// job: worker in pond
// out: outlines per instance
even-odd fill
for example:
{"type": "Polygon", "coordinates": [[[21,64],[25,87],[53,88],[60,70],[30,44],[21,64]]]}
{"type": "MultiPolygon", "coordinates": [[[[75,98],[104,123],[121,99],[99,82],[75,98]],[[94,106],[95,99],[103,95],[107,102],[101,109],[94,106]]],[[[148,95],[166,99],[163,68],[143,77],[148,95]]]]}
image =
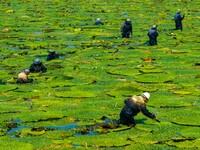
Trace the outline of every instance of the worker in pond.
{"type": "Polygon", "coordinates": [[[94,24],[95,25],[103,25],[104,23],[99,19],[101,18],[97,18],[97,19],[94,24]]]}
{"type": "Polygon", "coordinates": [[[152,45],[157,45],[157,38],[159,34],[158,34],[157,30],[157,26],[155,25],[154,24],[150,30],[149,29],[147,36],[148,34],[149,40],[149,45],[154,46],[152,45]]]}
{"type": "Polygon", "coordinates": [[[58,54],[55,54],[57,53],[53,50],[48,50],[49,53],[47,57],[47,61],[49,61],[53,59],[59,58],[58,54]]]}
{"type": "Polygon", "coordinates": [[[33,65],[32,63],[30,67],[30,72],[42,72],[43,73],[47,71],[47,68],[43,65],[41,60],[37,58],[33,61],[33,65]]]}
{"type": "Polygon", "coordinates": [[[176,30],[181,30],[182,31],[183,30],[182,23],[183,18],[184,20],[185,15],[181,16],[181,12],[180,9],[178,9],[176,14],[174,16],[175,25],[176,29],[175,27],[176,30]]]}
{"type": "Polygon", "coordinates": [[[31,79],[28,79],[28,74],[29,76],[30,70],[29,69],[25,69],[24,72],[19,73],[17,77],[17,83],[22,84],[26,83],[30,83],[34,80],[31,79]]]}
{"type": "Polygon", "coordinates": [[[130,19],[127,19],[121,27],[121,30],[122,38],[130,38],[130,37],[132,34],[132,24],[130,19]]]}
{"type": "Polygon", "coordinates": [[[120,113],[120,123],[126,125],[134,127],[136,124],[134,120],[134,116],[135,116],[141,111],[146,116],[157,121],[156,116],[148,111],[145,103],[149,100],[150,96],[151,95],[147,92],[145,92],[139,96],[135,96],[135,95],[131,97],[126,98],[124,102],[125,104],[125,105],[122,109],[120,113]]]}

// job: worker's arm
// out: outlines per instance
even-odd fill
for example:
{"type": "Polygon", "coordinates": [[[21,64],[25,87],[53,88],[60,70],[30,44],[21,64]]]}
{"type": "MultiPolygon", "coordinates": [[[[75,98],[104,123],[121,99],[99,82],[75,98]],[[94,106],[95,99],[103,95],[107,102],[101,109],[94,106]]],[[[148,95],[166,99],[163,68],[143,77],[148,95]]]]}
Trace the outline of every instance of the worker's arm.
{"type": "Polygon", "coordinates": [[[141,106],[141,110],[144,115],[152,119],[156,119],[156,116],[148,111],[146,108],[146,105],[145,104],[141,106]]]}

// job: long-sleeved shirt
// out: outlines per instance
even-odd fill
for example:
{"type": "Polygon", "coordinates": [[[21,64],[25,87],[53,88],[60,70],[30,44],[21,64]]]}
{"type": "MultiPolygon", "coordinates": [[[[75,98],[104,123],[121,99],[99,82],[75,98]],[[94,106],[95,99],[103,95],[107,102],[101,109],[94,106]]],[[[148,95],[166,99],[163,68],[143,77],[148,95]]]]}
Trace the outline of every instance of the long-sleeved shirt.
{"type": "Polygon", "coordinates": [[[124,109],[126,110],[126,113],[132,116],[136,116],[141,110],[143,114],[148,117],[153,119],[154,117],[155,119],[155,115],[151,113],[147,110],[146,105],[144,101],[142,96],[134,96],[130,97],[126,99],[125,99],[124,103],[125,103],[124,109]]]}
{"type": "Polygon", "coordinates": [[[28,83],[28,75],[24,72],[20,72],[22,73],[19,73],[17,78],[17,82],[22,83],[28,83]]]}

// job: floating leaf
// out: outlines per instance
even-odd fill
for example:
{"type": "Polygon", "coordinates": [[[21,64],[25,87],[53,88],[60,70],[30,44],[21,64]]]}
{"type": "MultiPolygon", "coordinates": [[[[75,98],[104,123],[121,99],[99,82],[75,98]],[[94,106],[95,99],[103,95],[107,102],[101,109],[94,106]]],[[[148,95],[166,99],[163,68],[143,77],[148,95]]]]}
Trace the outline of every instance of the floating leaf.
{"type": "Polygon", "coordinates": [[[34,148],[35,147],[31,144],[27,142],[11,141],[7,142],[9,141],[2,141],[1,146],[1,148],[5,150],[11,150],[11,149],[15,150],[13,149],[18,150],[33,150],[34,148]]]}
{"type": "Polygon", "coordinates": [[[92,92],[86,91],[77,91],[79,90],[75,91],[76,90],[72,91],[68,91],[60,92],[56,92],[56,94],[54,94],[58,97],[69,98],[80,98],[95,97],[96,95],[96,94],[92,92]]]}
{"type": "Polygon", "coordinates": [[[142,83],[162,83],[167,82],[171,82],[176,78],[172,75],[166,74],[162,74],[159,73],[155,74],[145,74],[136,76],[136,81],[142,83]]]}
{"type": "Polygon", "coordinates": [[[107,72],[108,74],[117,75],[132,76],[134,76],[140,74],[138,71],[138,70],[130,68],[125,67],[121,67],[118,69],[111,69],[107,70],[107,72]]]}
{"type": "Polygon", "coordinates": [[[192,92],[181,90],[174,90],[173,93],[176,94],[184,95],[188,95],[192,94],[192,92]]]}
{"type": "Polygon", "coordinates": [[[143,68],[139,70],[141,71],[139,72],[146,73],[163,73],[165,71],[161,68],[149,69],[143,68]]]}
{"type": "Polygon", "coordinates": [[[136,84],[135,85],[133,84],[134,85],[128,84],[123,84],[120,86],[118,86],[113,89],[109,92],[107,94],[110,96],[117,97],[122,95],[125,96],[129,96],[136,95],[137,93],[139,94],[141,92],[138,88],[136,84]]]}
{"type": "Polygon", "coordinates": [[[27,128],[23,129],[22,128],[20,136],[23,136],[21,137],[29,135],[34,136],[39,136],[45,134],[45,130],[37,131],[33,131],[30,129],[25,129],[27,128]]]}

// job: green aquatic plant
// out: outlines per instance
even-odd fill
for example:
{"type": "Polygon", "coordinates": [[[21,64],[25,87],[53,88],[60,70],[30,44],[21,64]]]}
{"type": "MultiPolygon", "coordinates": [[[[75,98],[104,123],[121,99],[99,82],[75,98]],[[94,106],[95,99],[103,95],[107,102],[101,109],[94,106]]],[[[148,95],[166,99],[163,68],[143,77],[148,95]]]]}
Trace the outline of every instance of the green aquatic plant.
{"type": "Polygon", "coordinates": [[[121,85],[116,87],[107,93],[109,95],[115,97],[119,97],[120,95],[127,96],[132,96],[134,92],[136,95],[141,93],[141,91],[137,88],[137,84],[133,85],[135,84],[123,84],[121,85]]]}
{"type": "Polygon", "coordinates": [[[32,144],[24,142],[13,142],[15,141],[11,142],[4,141],[1,146],[1,148],[6,150],[7,149],[12,149],[21,150],[19,149],[24,150],[32,150],[34,147],[32,144]]]}
{"type": "Polygon", "coordinates": [[[199,78],[199,28],[198,23],[199,15],[198,11],[199,1],[169,1],[153,0],[137,1],[112,0],[108,1],[92,0],[65,1],[61,0],[50,1],[10,0],[2,0],[0,7],[1,11],[0,24],[0,52],[0,104],[0,138],[3,149],[104,149],[139,149],[143,150],[162,149],[199,149],[199,143],[199,78]],[[118,120],[121,109],[123,107],[125,98],[134,95],[138,95],[145,91],[150,92],[151,96],[147,106],[150,111],[156,114],[161,123],[148,119],[141,113],[136,116],[135,120],[137,124],[134,128],[121,125],[114,125],[105,121],[110,120],[118,120]],[[16,84],[17,75],[32,64],[35,58],[40,58],[48,71],[44,73],[30,73],[29,78],[33,79],[33,83],[23,84],[16,84]],[[128,39],[121,39],[120,27],[128,17],[133,23],[133,36],[128,39]],[[148,46],[148,38],[146,34],[153,24],[158,25],[158,46],[148,46]],[[179,7],[185,15],[183,22],[183,31],[175,30],[173,15],[179,7]],[[55,50],[59,55],[59,59],[46,61],[49,49],[55,50]],[[99,26],[93,25],[98,17],[105,23],[99,26]]]}
{"type": "Polygon", "coordinates": [[[154,74],[150,73],[152,74],[147,74],[139,75],[136,77],[136,81],[140,83],[161,83],[174,82],[172,81],[176,78],[172,75],[166,74],[160,74],[158,73],[154,74]]]}

